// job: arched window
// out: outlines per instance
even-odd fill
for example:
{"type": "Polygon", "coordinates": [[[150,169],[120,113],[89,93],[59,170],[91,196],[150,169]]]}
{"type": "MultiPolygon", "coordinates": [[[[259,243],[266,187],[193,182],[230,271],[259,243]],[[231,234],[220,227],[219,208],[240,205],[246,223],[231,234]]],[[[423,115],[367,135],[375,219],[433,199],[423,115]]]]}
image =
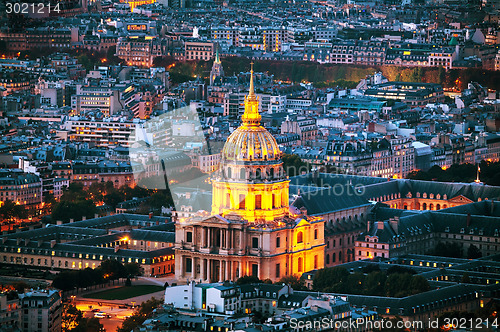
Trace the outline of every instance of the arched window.
{"type": "Polygon", "coordinates": [[[297,243],[303,243],[303,234],[301,230],[299,233],[298,231],[297,238],[297,243]]]}
{"type": "Polygon", "coordinates": [[[417,202],[415,206],[416,211],[417,210],[420,210],[420,203],[417,202]]]}
{"type": "Polygon", "coordinates": [[[429,206],[429,210],[433,210],[434,209],[434,205],[431,203],[429,206]]]}
{"type": "Polygon", "coordinates": [[[422,210],[427,210],[427,204],[425,203],[423,203],[422,208],[422,210]]]}
{"type": "Polygon", "coordinates": [[[342,257],[342,251],[339,251],[339,262],[343,262],[342,257]]]}
{"type": "Polygon", "coordinates": [[[336,261],[336,254],[334,253],[332,253],[332,263],[335,263],[336,261]]]}
{"type": "Polygon", "coordinates": [[[270,177],[273,178],[275,177],[274,172],[274,168],[271,168],[270,171],[270,177]]]}
{"type": "Polygon", "coordinates": [[[303,270],[303,261],[302,257],[299,257],[298,260],[298,272],[302,272],[303,270]]]}
{"type": "Polygon", "coordinates": [[[326,256],[326,264],[330,264],[330,256],[328,253],[326,256]]]}
{"type": "Polygon", "coordinates": [[[318,239],[318,229],[314,229],[314,239],[318,239]]]}
{"type": "Polygon", "coordinates": [[[255,175],[256,179],[261,179],[261,170],[262,169],[258,168],[257,167],[255,175]]]}
{"type": "Polygon", "coordinates": [[[437,204],[436,206],[436,210],[440,210],[441,208],[440,204],[437,204]]]}

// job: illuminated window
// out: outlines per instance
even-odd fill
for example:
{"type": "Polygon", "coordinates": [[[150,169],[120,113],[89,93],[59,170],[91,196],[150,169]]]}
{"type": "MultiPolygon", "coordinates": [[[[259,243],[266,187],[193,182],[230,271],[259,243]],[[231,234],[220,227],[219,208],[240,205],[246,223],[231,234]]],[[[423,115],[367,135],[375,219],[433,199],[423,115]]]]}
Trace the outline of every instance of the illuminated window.
{"type": "Polygon", "coordinates": [[[299,233],[298,231],[297,238],[297,243],[303,243],[303,234],[301,230],[299,233]]]}

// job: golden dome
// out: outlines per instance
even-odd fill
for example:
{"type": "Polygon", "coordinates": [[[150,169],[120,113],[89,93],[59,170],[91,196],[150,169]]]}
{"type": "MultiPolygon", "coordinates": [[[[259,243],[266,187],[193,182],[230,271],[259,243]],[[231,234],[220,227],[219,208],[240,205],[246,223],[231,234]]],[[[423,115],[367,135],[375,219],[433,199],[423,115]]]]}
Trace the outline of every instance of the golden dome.
{"type": "Polygon", "coordinates": [[[242,125],[231,134],[225,144],[222,153],[223,159],[227,161],[273,161],[281,159],[281,152],[275,139],[263,126],[248,126],[242,125]]]}
{"type": "Polygon", "coordinates": [[[274,161],[281,159],[281,152],[275,139],[265,128],[260,125],[261,116],[258,111],[259,103],[258,99],[254,92],[253,73],[253,66],[251,72],[249,94],[245,98],[245,111],[242,117],[242,125],[231,134],[227,140],[222,151],[222,158],[226,161],[274,161]]]}

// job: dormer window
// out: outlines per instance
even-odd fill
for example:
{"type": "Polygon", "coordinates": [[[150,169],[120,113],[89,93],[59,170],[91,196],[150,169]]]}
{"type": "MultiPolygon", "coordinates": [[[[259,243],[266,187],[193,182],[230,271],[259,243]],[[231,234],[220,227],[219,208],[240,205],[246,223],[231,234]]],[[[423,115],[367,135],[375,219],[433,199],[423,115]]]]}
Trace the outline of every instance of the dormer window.
{"type": "Polygon", "coordinates": [[[450,232],[450,227],[449,226],[445,228],[445,232],[450,232]]]}
{"type": "Polygon", "coordinates": [[[463,234],[465,233],[465,229],[463,228],[461,228],[460,233],[463,234]]]}

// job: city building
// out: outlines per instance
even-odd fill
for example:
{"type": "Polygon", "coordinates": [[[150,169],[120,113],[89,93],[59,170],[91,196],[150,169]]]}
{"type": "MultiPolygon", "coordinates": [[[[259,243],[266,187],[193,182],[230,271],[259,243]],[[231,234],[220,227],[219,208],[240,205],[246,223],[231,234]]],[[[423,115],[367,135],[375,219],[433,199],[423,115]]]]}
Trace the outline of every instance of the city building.
{"type": "Polygon", "coordinates": [[[61,326],[62,318],[62,309],[61,296],[58,290],[51,289],[53,290],[35,290],[21,294],[19,294],[19,305],[22,312],[22,318],[20,326],[22,332],[40,332],[44,331],[53,332],[58,332],[62,330],[61,326]]]}
{"type": "Polygon", "coordinates": [[[262,279],[278,280],[283,276],[300,274],[306,271],[323,267],[324,241],[323,219],[308,216],[304,211],[291,215],[289,211],[289,191],[288,182],[283,170],[280,151],[275,140],[269,132],[260,125],[259,100],[255,94],[252,69],[249,94],[245,99],[245,111],[242,117],[242,124],[227,140],[222,151],[221,167],[212,184],[212,216],[208,218],[190,218],[176,222],[176,277],[179,281],[186,280],[214,281],[233,280],[246,275],[252,275],[262,279]]]}

